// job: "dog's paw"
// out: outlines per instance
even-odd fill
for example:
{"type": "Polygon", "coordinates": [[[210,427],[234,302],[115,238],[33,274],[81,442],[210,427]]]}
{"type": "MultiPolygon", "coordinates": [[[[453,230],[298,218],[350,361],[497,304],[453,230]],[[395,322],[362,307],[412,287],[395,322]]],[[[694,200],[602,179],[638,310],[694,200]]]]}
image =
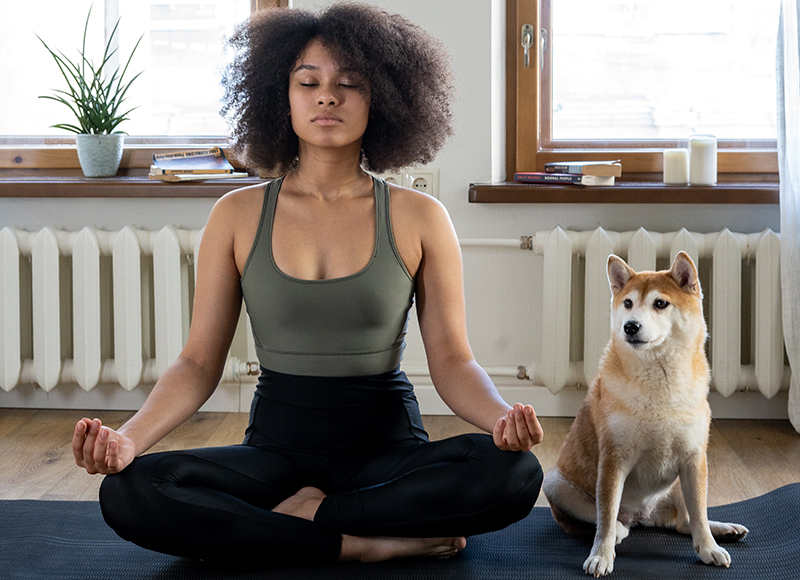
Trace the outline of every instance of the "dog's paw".
{"type": "Polygon", "coordinates": [[[696,547],[695,548],[701,560],[706,564],[712,564],[718,566],[730,567],[731,559],[729,554],[725,549],[715,545],[705,548],[696,547]]]}
{"type": "Polygon", "coordinates": [[[592,553],[584,563],[583,568],[586,573],[595,577],[595,578],[609,574],[613,571],[614,565],[614,559],[615,555],[612,550],[611,555],[599,553],[599,554],[592,553]]]}
{"type": "Polygon", "coordinates": [[[747,528],[739,524],[710,521],[709,523],[712,534],[717,541],[730,542],[741,541],[750,532],[747,528]]]}
{"type": "Polygon", "coordinates": [[[616,523],[616,535],[615,542],[618,546],[624,539],[628,537],[630,530],[624,525],[618,521],[616,523]]]}

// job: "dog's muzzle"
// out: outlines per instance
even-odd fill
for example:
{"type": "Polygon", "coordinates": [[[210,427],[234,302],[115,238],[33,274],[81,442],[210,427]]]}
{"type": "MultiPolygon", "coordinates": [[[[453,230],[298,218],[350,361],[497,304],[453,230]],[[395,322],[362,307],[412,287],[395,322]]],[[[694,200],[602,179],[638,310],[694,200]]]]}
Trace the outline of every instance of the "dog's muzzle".
{"type": "Polygon", "coordinates": [[[626,342],[634,348],[638,348],[647,343],[647,340],[642,340],[639,334],[641,328],[641,324],[633,319],[624,324],[623,329],[626,336],[626,342]]]}
{"type": "Polygon", "coordinates": [[[635,321],[629,321],[624,324],[623,330],[628,337],[633,337],[637,335],[641,328],[641,324],[635,321]]]}

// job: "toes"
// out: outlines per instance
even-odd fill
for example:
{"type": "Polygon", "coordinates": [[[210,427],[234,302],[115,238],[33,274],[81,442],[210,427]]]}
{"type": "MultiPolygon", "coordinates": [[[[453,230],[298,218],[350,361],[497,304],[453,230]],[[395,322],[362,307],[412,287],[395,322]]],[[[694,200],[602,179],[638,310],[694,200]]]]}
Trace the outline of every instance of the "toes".
{"type": "Polygon", "coordinates": [[[745,538],[749,531],[746,527],[738,524],[714,522],[710,522],[712,534],[718,541],[730,542],[739,541],[745,538]]]}
{"type": "Polygon", "coordinates": [[[730,554],[724,549],[718,546],[708,549],[698,549],[698,553],[702,561],[707,564],[712,564],[718,566],[729,567],[731,562],[730,554]]]}
{"type": "Polygon", "coordinates": [[[608,559],[602,556],[590,556],[584,563],[583,568],[586,573],[597,578],[604,575],[609,574],[613,571],[613,559],[608,559]]]}

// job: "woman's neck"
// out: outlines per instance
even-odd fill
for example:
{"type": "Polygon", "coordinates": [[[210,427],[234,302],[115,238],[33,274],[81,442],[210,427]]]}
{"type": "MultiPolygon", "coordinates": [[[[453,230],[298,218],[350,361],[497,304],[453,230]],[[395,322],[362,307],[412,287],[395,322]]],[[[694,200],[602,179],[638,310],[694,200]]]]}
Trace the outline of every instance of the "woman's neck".
{"type": "Polygon", "coordinates": [[[321,155],[314,151],[301,151],[297,167],[288,177],[293,183],[294,188],[300,193],[311,196],[332,199],[345,195],[351,195],[359,190],[369,176],[360,167],[359,156],[347,155],[321,155]]]}

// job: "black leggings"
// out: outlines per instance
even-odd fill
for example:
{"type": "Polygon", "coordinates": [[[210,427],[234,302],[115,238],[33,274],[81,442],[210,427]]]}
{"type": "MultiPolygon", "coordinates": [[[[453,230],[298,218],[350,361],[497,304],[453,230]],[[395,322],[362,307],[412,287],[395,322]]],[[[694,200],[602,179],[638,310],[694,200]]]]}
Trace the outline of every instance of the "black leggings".
{"type": "Polygon", "coordinates": [[[105,477],[99,494],[105,520],[120,536],[145,548],[178,556],[273,566],[333,562],[339,557],[341,535],[415,537],[466,536],[500,529],[528,515],[537,498],[543,474],[534,454],[499,450],[488,435],[469,434],[434,442],[427,441],[410,385],[402,372],[394,371],[373,377],[333,378],[297,377],[264,371],[251,410],[251,421],[243,445],[149,454],[140,457],[119,474],[105,477]],[[304,486],[315,486],[327,494],[313,522],[269,511],[304,486]]]}

